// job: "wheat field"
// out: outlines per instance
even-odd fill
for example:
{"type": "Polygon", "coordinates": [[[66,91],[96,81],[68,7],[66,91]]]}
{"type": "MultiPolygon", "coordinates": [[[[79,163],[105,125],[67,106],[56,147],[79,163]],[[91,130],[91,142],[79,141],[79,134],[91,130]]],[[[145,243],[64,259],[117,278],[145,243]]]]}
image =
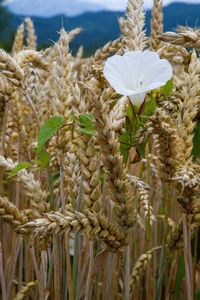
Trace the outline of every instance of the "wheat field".
{"type": "MultiPolygon", "coordinates": [[[[36,34],[31,18],[26,18],[17,30],[11,53],[0,50],[0,266],[0,300],[40,299],[51,300],[94,300],[186,300],[200,299],[200,254],[199,250],[200,198],[200,30],[187,27],[178,27],[176,32],[163,32],[162,0],[154,0],[151,23],[151,35],[147,38],[145,27],[145,13],[142,0],[129,0],[125,15],[119,20],[121,36],[98,50],[90,57],[84,57],[82,46],[74,57],[70,50],[70,42],[82,30],[78,27],[69,32],[63,28],[59,29],[58,40],[45,50],[37,51],[36,34]],[[121,89],[120,82],[115,89],[106,78],[106,64],[115,59],[121,60],[136,54],[142,57],[147,54],[168,65],[173,71],[173,77],[156,88],[152,86],[134,94],[142,101],[138,104],[121,89]]],[[[131,80],[134,67],[129,74],[118,67],[118,74],[111,73],[110,78],[123,76],[122,85],[131,80]]],[[[138,67],[137,74],[143,73],[145,81],[152,64],[148,60],[138,67]]],[[[156,63],[153,72],[160,78],[166,72],[156,71],[156,63]]]]}

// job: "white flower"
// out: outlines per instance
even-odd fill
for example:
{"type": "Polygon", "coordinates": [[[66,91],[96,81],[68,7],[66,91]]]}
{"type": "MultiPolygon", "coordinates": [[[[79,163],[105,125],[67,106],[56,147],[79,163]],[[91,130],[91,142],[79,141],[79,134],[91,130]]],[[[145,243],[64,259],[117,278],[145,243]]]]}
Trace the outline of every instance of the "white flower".
{"type": "Polygon", "coordinates": [[[107,59],[104,69],[104,75],[110,84],[115,90],[117,92],[125,96],[129,96],[131,101],[136,105],[141,104],[144,100],[145,96],[147,92],[165,85],[167,81],[171,79],[173,71],[171,66],[169,62],[165,59],[160,59],[158,54],[151,51],[145,50],[144,52],[140,51],[126,52],[123,56],[115,55],[107,59]]]}

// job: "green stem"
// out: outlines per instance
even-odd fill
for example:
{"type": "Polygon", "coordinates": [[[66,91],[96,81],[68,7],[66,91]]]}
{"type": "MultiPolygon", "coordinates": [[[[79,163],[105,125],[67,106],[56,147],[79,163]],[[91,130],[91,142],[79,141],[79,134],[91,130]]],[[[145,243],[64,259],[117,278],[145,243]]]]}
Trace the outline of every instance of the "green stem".
{"type": "MultiPolygon", "coordinates": [[[[78,300],[79,296],[78,289],[79,291],[79,267],[78,269],[79,261],[79,248],[80,238],[80,234],[79,231],[76,235],[74,245],[74,253],[73,270],[73,274],[74,292],[74,299],[77,300],[78,300]]],[[[82,187],[82,178],[81,176],[80,186],[78,195],[77,200],[77,211],[79,211],[80,213],[81,205],[82,187]]]]}
{"type": "Polygon", "coordinates": [[[165,221],[163,231],[163,235],[161,236],[165,237],[163,239],[162,245],[160,258],[159,265],[158,281],[157,282],[156,293],[155,300],[161,300],[162,285],[164,276],[164,272],[166,261],[165,253],[167,233],[168,233],[168,222],[167,222],[170,209],[170,202],[169,198],[170,188],[168,184],[166,184],[165,188],[164,199],[163,197],[165,212],[165,221]]]}
{"type": "Polygon", "coordinates": [[[130,246],[128,245],[126,246],[125,257],[125,300],[129,300],[129,285],[130,269],[130,246]]]}

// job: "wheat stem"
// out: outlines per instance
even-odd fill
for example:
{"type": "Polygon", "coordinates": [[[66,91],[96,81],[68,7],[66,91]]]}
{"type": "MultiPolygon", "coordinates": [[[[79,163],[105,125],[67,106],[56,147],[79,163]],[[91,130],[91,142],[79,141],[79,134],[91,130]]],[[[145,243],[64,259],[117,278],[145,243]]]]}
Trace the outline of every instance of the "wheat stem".
{"type": "Polygon", "coordinates": [[[193,274],[192,265],[191,260],[192,262],[191,255],[191,246],[190,248],[191,238],[190,233],[187,224],[187,220],[185,215],[183,215],[183,231],[184,249],[184,256],[185,266],[186,278],[187,298],[188,300],[192,300],[194,299],[193,294],[193,274]]]}
{"type": "Polygon", "coordinates": [[[8,299],[7,297],[6,290],[5,279],[3,265],[3,259],[2,246],[0,241],[0,278],[1,286],[2,296],[2,300],[6,300],[8,299]]]}

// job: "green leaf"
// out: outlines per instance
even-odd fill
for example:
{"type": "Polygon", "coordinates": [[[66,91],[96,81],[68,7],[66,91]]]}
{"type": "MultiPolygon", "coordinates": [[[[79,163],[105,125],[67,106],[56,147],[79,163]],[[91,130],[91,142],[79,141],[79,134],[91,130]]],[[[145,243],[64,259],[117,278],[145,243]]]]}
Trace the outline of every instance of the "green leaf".
{"type": "Polygon", "coordinates": [[[148,141],[144,141],[144,142],[138,145],[136,146],[138,147],[136,147],[140,155],[140,156],[144,158],[145,156],[145,150],[147,142],[148,141]]]}
{"type": "Polygon", "coordinates": [[[162,286],[163,286],[164,272],[166,263],[165,250],[164,252],[165,247],[165,243],[163,239],[163,241],[159,260],[159,265],[158,274],[156,290],[155,300],[161,300],[162,286]]]}
{"type": "Polygon", "coordinates": [[[49,163],[50,159],[50,155],[46,152],[40,152],[38,156],[40,157],[38,158],[40,159],[33,161],[40,166],[41,170],[44,170],[45,168],[49,163]]]}
{"type": "Polygon", "coordinates": [[[198,289],[200,288],[196,289],[195,294],[195,300],[200,300],[200,289],[198,289]]]}
{"type": "Polygon", "coordinates": [[[176,274],[175,287],[175,295],[178,297],[179,294],[181,289],[181,285],[184,277],[185,277],[185,269],[184,256],[182,255],[179,259],[178,269],[176,274]]]}
{"type": "Polygon", "coordinates": [[[192,255],[196,262],[197,263],[199,263],[200,261],[200,229],[199,227],[197,232],[196,230],[196,234],[195,234],[193,238],[192,236],[191,245],[191,249],[192,255]]]}
{"type": "Polygon", "coordinates": [[[44,124],[42,126],[40,130],[38,138],[37,153],[40,153],[48,140],[57,132],[60,126],[64,124],[64,118],[60,116],[53,116],[44,124]]]}
{"type": "Polygon", "coordinates": [[[148,119],[149,116],[153,115],[155,111],[157,106],[155,97],[152,96],[149,101],[146,102],[144,106],[141,110],[140,115],[135,109],[134,107],[130,102],[127,108],[127,114],[125,124],[125,130],[121,136],[119,137],[120,147],[120,152],[122,155],[125,162],[127,162],[130,149],[135,146],[138,152],[140,156],[144,157],[145,152],[145,148],[148,141],[144,141],[144,142],[138,145],[136,145],[136,139],[137,133],[140,128],[144,126],[144,125],[148,119]]]}
{"type": "Polygon", "coordinates": [[[120,152],[122,155],[125,162],[128,160],[129,151],[131,147],[130,140],[130,136],[128,132],[126,130],[126,132],[122,134],[119,138],[120,146],[120,152]]]}
{"type": "Polygon", "coordinates": [[[143,115],[148,117],[153,115],[156,109],[157,105],[155,97],[152,96],[150,99],[151,100],[146,101],[144,107],[142,111],[142,115],[143,115]]]}
{"type": "Polygon", "coordinates": [[[39,155],[39,160],[42,164],[43,165],[45,166],[48,165],[48,164],[50,160],[50,155],[46,152],[41,152],[39,155]]]}
{"type": "Polygon", "coordinates": [[[128,122],[127,123],[130,129],[130,130],[134,130],[136,125],[137,118],[136,114],[135,109],[131,102],[129,102],[129,105],[127,107],[127,118],[128,122]]]}
{"type": "Polygon", "coordinates": [[[81,116],[80,114],[79,120],[81,128],[80,127],[79,132],[90,135],[93,135],[95,132],[94,120],[94,116],[89,114],[82,114],[81,116]]]}
{"type": "Polygon", "coordinates": [[[193,148],[192,153],[194,162],[199,156],[200,158],[200,120],[198,120],[194,133],[193,144],[193,148]]]}
{"type": "Polygon", "coordinates": [[[81,128],[80,127],[79,132],[82,133],[90,135],[94,135],[95,131],[96,130],[90,129],[92,130],[88,129],[81,128]]]}
{"type": "Polygon", "coordinates": [[[105,178],[105,177],[104,173],[101,169],[99,173],[99,178],[101,185],[103,185],[105,178]]]}
{"type": "Polygon", "coordinates": [[[94,117],[95,119],[94,115],[90,114],[81,114],[79,118],[81,123],[87,125],[93,125],[94,117]]]}
{"type": "Polygon", "coordinates": [[[165,212],[165,210],[163,206],[160,206],[158,210],[158,215],[163,215],[165,212]]]}
{"type": "Polygon", "coordinates": [[[160,88],[160,90],[161,94],[162,94],[168,97],[169,96],[172,94],[174,87],[173,82],[174,81],[170,80],[168,81],[167,81],[166,85],[160,88]]]}
{"type": "Polygon", "coordinates": [[[8,177],[9,178],[16,176],[18,172],[24,169],[27,169],[31,167],[32,165],[32,163],[30,162],[21,162],[16,166],[15,167],[10,173],[8,177]]]}

